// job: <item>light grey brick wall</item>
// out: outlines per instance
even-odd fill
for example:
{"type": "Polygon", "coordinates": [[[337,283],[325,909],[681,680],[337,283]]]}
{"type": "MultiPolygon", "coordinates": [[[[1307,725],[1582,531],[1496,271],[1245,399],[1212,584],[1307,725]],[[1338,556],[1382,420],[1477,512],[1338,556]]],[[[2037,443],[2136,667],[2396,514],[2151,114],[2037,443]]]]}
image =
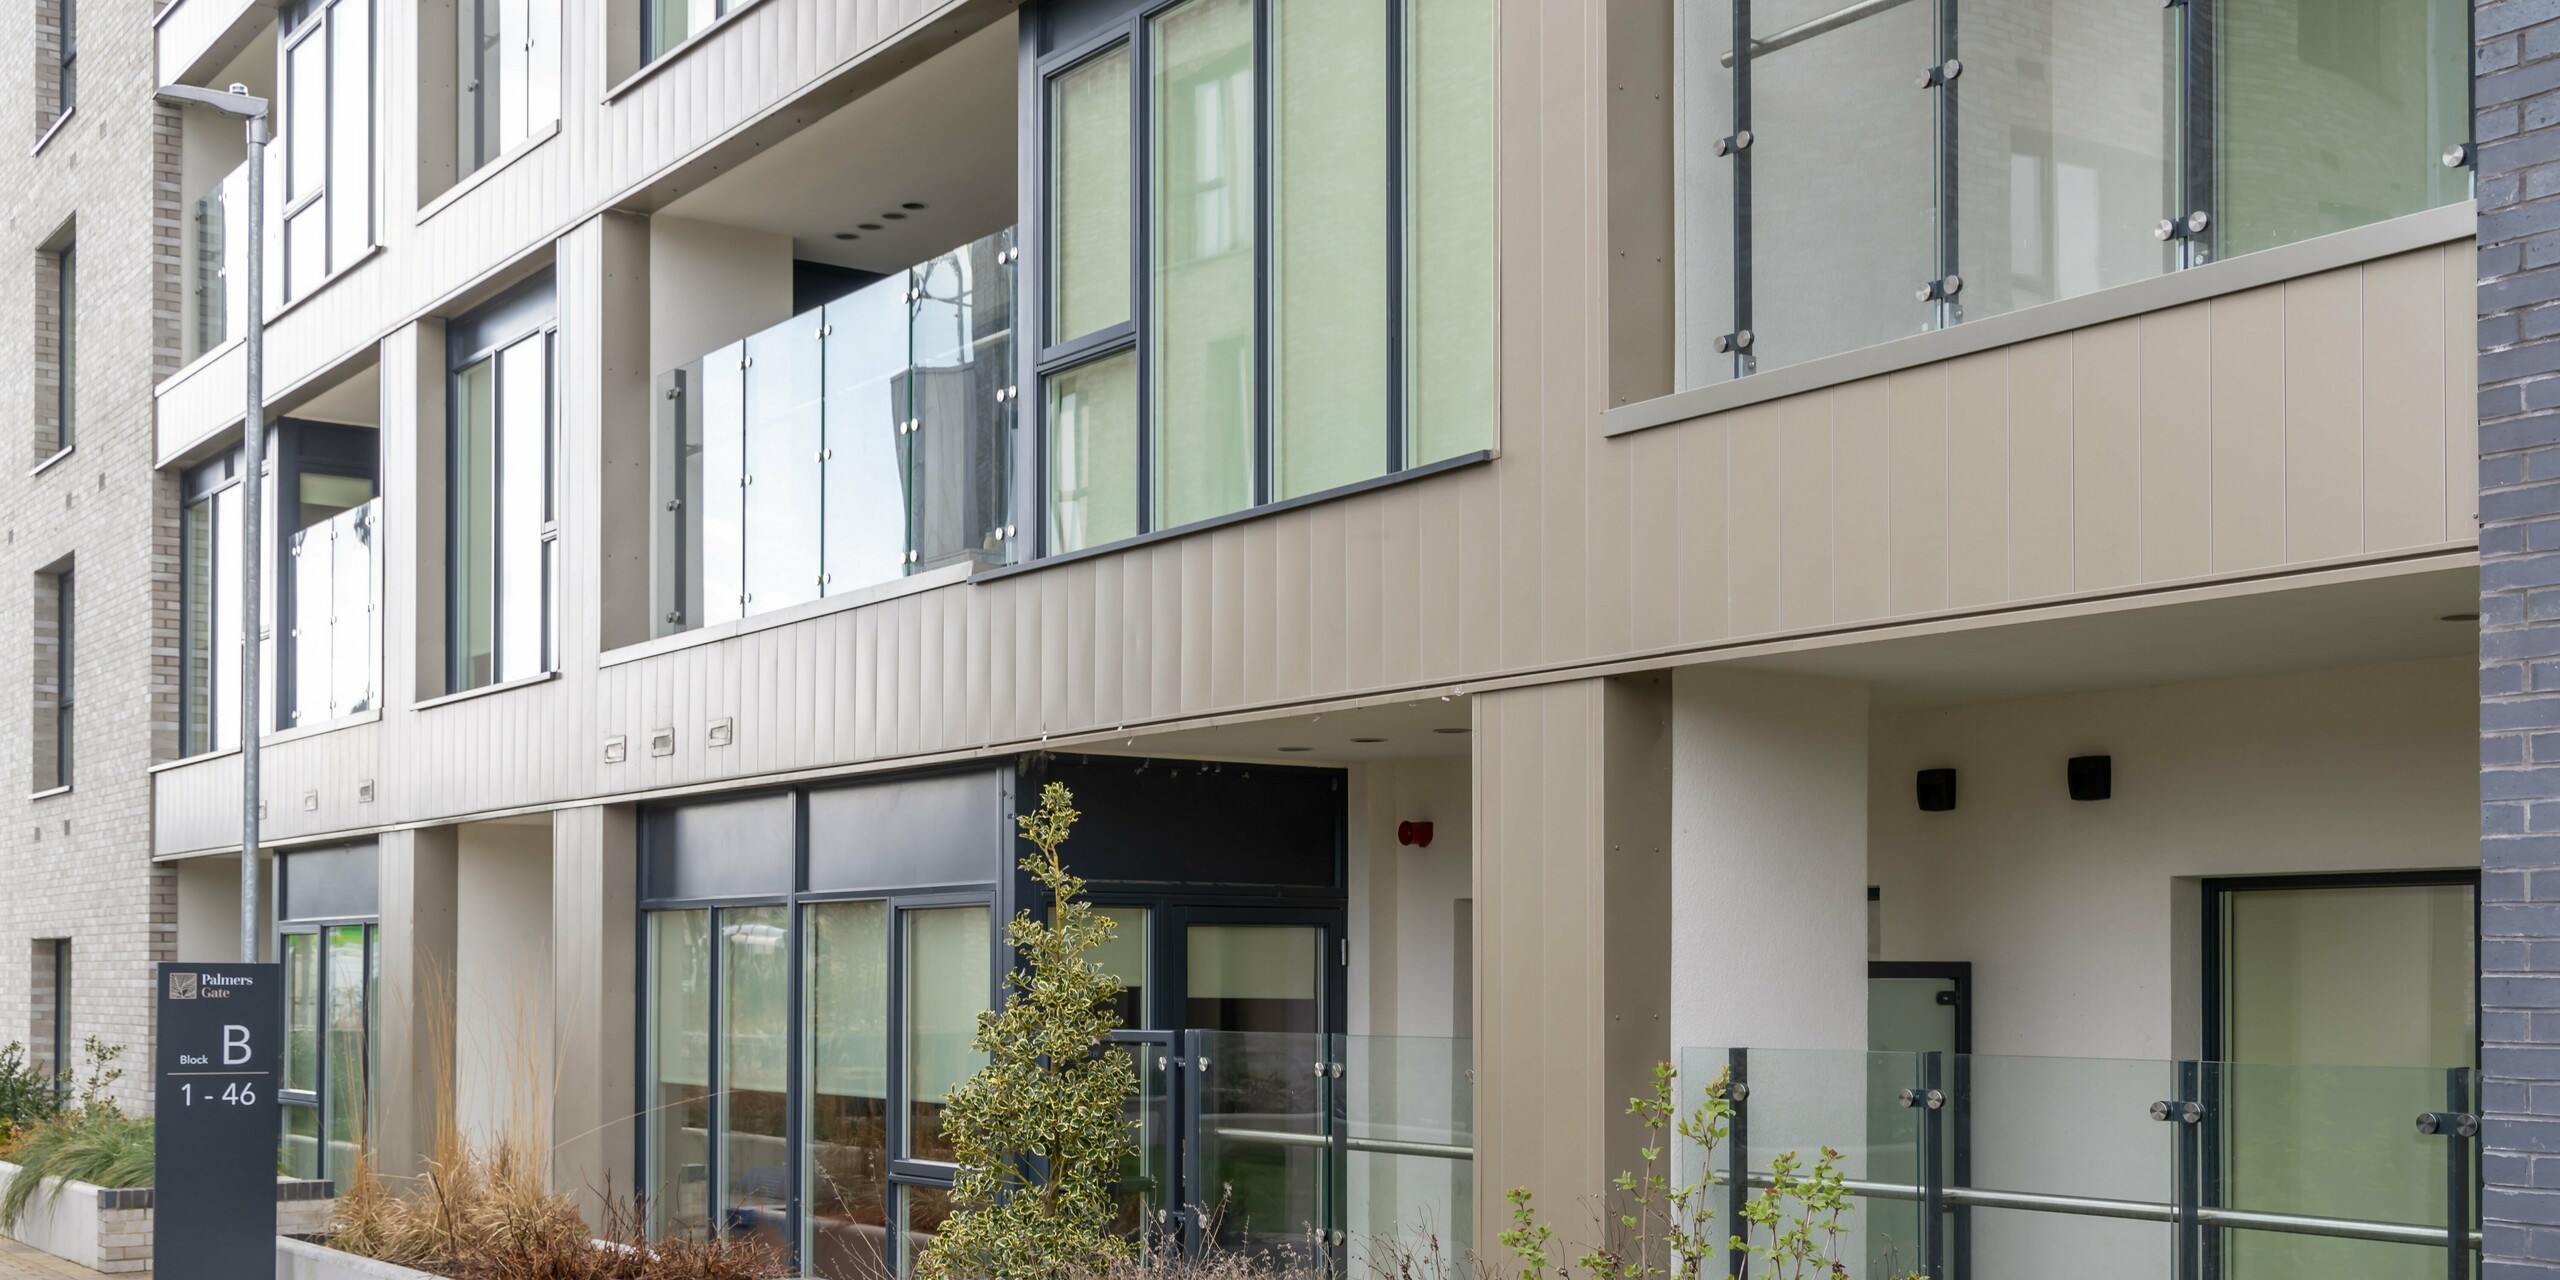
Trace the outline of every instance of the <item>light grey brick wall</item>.
{"type": "Polygon", "coordinates": [[[15,301],[0,307],[0,424],[23,463],[0,471],[0,662],[14,675],[0,687],[0,944],[0,1039],[15,1039],[36,1025],[36,939],[73,940],[72,1032],[126,1046],[121,1092],[136,1105],[148,1101],[152,965],[174,950],[174,881],[150,865],[149,767],[174,740],[176,524],[173,484],[154,470],[153,385],[178,364],[177,116],[153,106],[152,0],[78,0],[80,84],[74,113],[58,122],[56,0],[16,0],[0,39],[0,93],[16,129],[0,129],[0,280],[42,280],[61,231],[76,227],[77,432],[73,449],[45,465],[51,388],[42,383],[51,351],[44,290],[0,290],[15,301]],[[71,790],[37,799],[33,617],[40,571],[68,558],[77,564],[75,780],[71,790]]]}

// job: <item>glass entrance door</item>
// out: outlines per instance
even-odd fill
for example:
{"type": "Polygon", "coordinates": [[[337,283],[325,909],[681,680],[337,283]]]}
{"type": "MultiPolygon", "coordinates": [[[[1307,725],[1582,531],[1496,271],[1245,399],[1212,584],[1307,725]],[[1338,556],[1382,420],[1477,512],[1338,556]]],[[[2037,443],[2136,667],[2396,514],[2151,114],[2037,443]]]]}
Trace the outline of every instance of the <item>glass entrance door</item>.
{"type": "MultiPolygon", "coordinates": [[[[2211,1201],[2236,1209],[2442,1225],[2447,1214],[2446,1143],[2462,1139],[2418,1133],[2411,1122],[2420,1112],[2477,1109],[2448,1103],[2476,1063],[2476,874],[2465,873],[2230,881],[2207,886],[2207,1058],[2217,1060],[2220,1123],[2210,1131],[2211,1201]]],[[[2216,1242],[2226,1280],[2313,1275],[2352,1280],[2412,1275],[2441,1265],[2438,1252],[2412,1246],[2236,1231],[2216,1242]]]]}

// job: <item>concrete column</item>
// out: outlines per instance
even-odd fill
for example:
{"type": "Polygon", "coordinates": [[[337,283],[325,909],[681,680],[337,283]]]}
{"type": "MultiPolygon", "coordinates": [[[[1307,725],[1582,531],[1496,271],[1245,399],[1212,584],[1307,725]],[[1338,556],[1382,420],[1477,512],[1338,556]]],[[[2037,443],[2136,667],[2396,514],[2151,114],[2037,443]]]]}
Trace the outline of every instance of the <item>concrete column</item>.
{"type": "Polygon", "coordinates": [[[1671,1041],[1680,1048],[1864,1049],[1866,1043],[1867,747],[1869,716],[1865,686],[1852,682],[1695,666],[1678,673],[1674,698],[1671,1041]]]}
{"type": "Polygon", "coordinates": [[[452,827],[385,832],[378,841],[380,904],[378,1019],[380,1059],[376,1068],[374,1159],[377,1170],[391,1178],[419,1174],[447,1128],[453,1097],[457,912],[457,839],[452,827]]]}
{"type": "Polygon", "coordinates": [[[554,815],[552,869],[553,1058],[558,1076],[552,1112],[554,1186],[579,1198],[593,1222],[601,1215],[603,1190],[627,1197],[637,1189],[635,1112],[637,1036],[637,821],[629,805],[563,809],[554,815]]]}
{"type": "MultiPolygon", "coordinates": [[[[2545,304],[2560,294],[2560,261],[2550,229],[2560,222],[2560,109],[2560,12],[2528,0],[2474,0],[2477,226],[2478,505],[2480,568],[2479,692],[2482,884],[2480,958],[2484,1274],[2507,1277],[2560,1275],[2560,1118],[2560,931],[2560,773],[2560,613],[2551,608],[2560,570],[2560,392],[2560,342],[2545,304]]],[[[2474,371],[2448,368],[2457,385],[2474,371]]]]}
{"type": "Polygon", "coordinates": [[[1639,1132],[1624,1115],[1626,1099],[1646,1088],[1653,1065],[1669,1054],[1671,698],[1666,675],[1579,681],[1478,694],[1473,703],[1476,930],[1476,1221],[1487,1240],[1508,1217],[1505,1192],[1523,1185],[1535,1193],[1546,1221],[1570,1241],[1587,1234],[1590,1208],[1615,1170],[1633,1165],[1639,1132]]]}

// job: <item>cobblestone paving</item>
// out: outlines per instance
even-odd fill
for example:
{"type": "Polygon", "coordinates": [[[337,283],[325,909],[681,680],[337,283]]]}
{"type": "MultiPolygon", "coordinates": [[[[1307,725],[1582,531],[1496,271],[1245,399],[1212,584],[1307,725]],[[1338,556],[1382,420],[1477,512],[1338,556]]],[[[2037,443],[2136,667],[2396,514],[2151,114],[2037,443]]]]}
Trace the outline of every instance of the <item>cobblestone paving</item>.
{"type": "MultiPolygon", "coordinates": [[[[101,1274],[25,1246],[13,1240],[0,1237],[0,1280],[100,1280],[101,1274]]],[[[148,1272],[119,1280],[149,1280],[148,1272]]]]}

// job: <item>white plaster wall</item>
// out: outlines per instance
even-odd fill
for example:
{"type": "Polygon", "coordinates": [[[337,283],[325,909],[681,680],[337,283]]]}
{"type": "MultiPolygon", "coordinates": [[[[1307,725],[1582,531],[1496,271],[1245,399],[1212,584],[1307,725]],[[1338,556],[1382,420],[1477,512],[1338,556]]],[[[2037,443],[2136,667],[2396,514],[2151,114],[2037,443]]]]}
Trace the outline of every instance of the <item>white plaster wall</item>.
{"type": "Polygon", "coordinates": [[[462,1134],[480,1142],[521,1135],[539,1151],[549,1146],[549,1101],[555,1069],[551,1049],[551,830],[547,822],[538,826],[503,823],[468,824],[458,828],[456,869],[455,1112],[462,1134]]]}
{"type": "MultiPolygon", "coordinates": [[[[1353,767],[1350,792],[1351,974],[1347,1010],[1348,1121],[1354,1134],[1436,1143],[1465,1143],[1472,1126],[1471,1044],[1455,1038],[1463,1026],[1459,1006],[1468,991],[1460,975],[1473,957],[1459,952],[1455,925],[1462,903],[1472,902],[1470,761],[1458,758],[1397,761],[1353,767]],[[1396,829],[1402,821],[1428,821],[1435,828],[1428,847],[1399,846],[1396,829]]],[[[1445,1239],[1468,1239],[1473,1231],[1471,1166],[1437,1158],[1353,1155],[1347,1169],[1350,1230],[1358,1237],[1426,1227],[1445,1239]]]]}
{"type": "Polygon", "coordinates": [[[752,232],[717,224],[660,216],[649,220],[650,376],[680,366],[712,350],[790,318],[792,303],[792,251],[789,237],[752,232]]]}
{"type": "Polygon", "coordinates": [[[1695,667],[1678,671],[1674,689],[1672,1046],[1679,1048],[1739,1046],[1862,1050],[1865,1044],[1864,889],[1866,885],[1868,698],[1862,683],[1695,667]]]}
{"type": "MultiPolygon", "coordinates": [[[[1883,959],[1971,962],[1973,969],[1972,1147],[1976,1185],[2158,1201],[2170,1197],[2171,1127],[2150,1121],[2143,1108],[2171,1086],[2169,1059],[2198,1051],[2201,992],[2200,880],[2203,876],[2477,866],[2474,664],[2453,660],[1877,714],[1870,804],[1872,877],[1880,889],[1883,959]],[[2064,760],[2079,753],[2113,756],[2113,798],[2074,803],[2064,789],[2064,760]],[[1936,765],[1958,769],[1958,809],[1933,815],[1916,810],[1912,773],[1936,765]]],[[[2158,1225],[1979,1211],[1973,1217],[1977,1275],[2076,1274],[2094,1280],[2139,1280],[2167,1273],[2170,1235],[2158,1225]]]]}
{"type": "MultiPolygon", "coordinates": [[[[203,962],[236,962],[239,957],[239,884],[237,855],[206,855],[174,863],[176,887],[176,948],[172,959],[203,962]]],[[[272,857],[261,857],[259,927],[261,950],[272,951],[273,909],[272,857]]]]}
{"type": "Polygon", "coordinates": [[[1882,959],[1972,962],[1975,1048],[1985,1054],[2166,1058],[2196,1048],[2195,878],[2230,875],[2477,866],[2476,689],[2469,659],[2445,659],[2369,668],[1886,713],[1875,718],[1871,804],[1873,881],[1882,891],[1882,959]],[[2073,803],[2064,790],[2064,760],[2083,753],[2113,756],[2113,799],[2073,803]],[[1941,765],[1959,770],[1959,807],[1951,813],[1921,814],[1913,801],[1913,772],[1941,765]]]}

